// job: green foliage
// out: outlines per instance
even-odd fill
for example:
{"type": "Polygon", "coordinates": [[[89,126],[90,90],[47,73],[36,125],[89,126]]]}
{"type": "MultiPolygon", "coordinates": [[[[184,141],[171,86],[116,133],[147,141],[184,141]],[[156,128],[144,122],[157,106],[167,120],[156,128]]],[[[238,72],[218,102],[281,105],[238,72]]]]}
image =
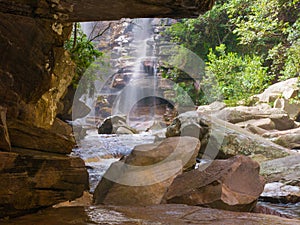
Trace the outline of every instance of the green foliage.
{"type": "Polygon", "coordinates": [[[77,28],[73,30],[73,32],[69,40],[65,43],[65,47],[71,54],[71,59],[75,62],[76,66],[76,75],[73,79],[72,83],[74,88],[80,88],[81,93],[85,93],[88,89],[91,95],[94,87],[93,85],[94,81],[98,78],[97,71],[100,69],[102,61],[100,59],[100,63],[93,63],[98,59],[103,57],[103,53],[96,49],[94,43],[87,38],[86,34],[82,31],[79,23],[76,23],[77,28]],[[85,75],[84,79],[80,79],[85,75]],[[78,85],[81,80],[80,87],[78,85]]]}
{"type": "Polygon", "coordinates": [[[204,89],[207,90],[206,93],[211,100],[221,100],[221,97],[228,105],[234,105],[238,103],[238,101],[246,99],[252,95],[259,93],[267,87],[270,79],[266,73],[266,68],[262,66],[262,61],[259,56],[251,55],[239,56],[237,53],[231,52],[226,53],[226,49],[225,45],[221,45],[215,48],[216,55],[211,48],[208,57],[206,76],[203,81],[204,89]]]}
{"type": "Polygon", "coordinates": [[[287,30],[288,34],[288,40],[291,44],[290,48],[287,50],[286,57],[286,61],[284,66],[283,71],[281,71],[282,76],[280,78],[283,80],[293,77],[299,76],[300,74],[300,18],[298,18],[296,22],[287,30]]]}
{"type": "Polygon", "coordinates": [[[236,36],[232,31],[234,27],[232,23],[230,23],[226,10],[227,6],[226,1],[217,1],[214,7],[209,11],[202,16],[196,19],[184,19],[180,22],[175,24],[168,29],[165,34],[166,36],[170,36],[172,41],[178,43],[187,48],[191,50],[198,55],[205,61],[207,60],[207,56],[210,48],[214,48],[221,44],[225,44],[230,49],[238,49],[243,47],[238,46],[238,42],[236,36]]]}
{"type": "MultiPolygon", "coordinates": [[[[281,77],[282,71],[286,66],[287,61],[292,61],[289,57],[293,57],[291,51],[288,49],[293,46],[296,39],[289,38],[292,34],[299,33],[299,26],[295,26],[296,22],[299,17],[300,4],[300,0],[289,0],[285,1],[279,0],[231,0],[229,3],[228,12],[230,20],[236,26],[233,32],[237,34],[240,44],[251,48],[254,53],[262,55],[262,56],[269,61],[266,61],[269,68],[269,72],[279,78],[281,77]]],[[[286,76],[281,78],[281,79],[285,79],[286,76]]],[[[295,77],[296,74],[290,76],[295,77]]]]}
{"type": "MultiPolygon", "coordinates": [[[[239,101],[261,91],[273,82],[299,76],[300,70],[300,0],[217,0],[215,6],[208,12],[196,19],[185,19],[169,28],[166,33],[169,38],[175,42],[191,50],[201,57],[207,64],[206,79],[202,80],[202,87],[205,93],[210,93],[210,96],[198,95],[193,96],[195,102],[210,102],[216,99],[224,98],[230,104],[235,104],[239,101]],[[213,78],[218,81],[209,85],[209,81],[213,82],[213,78]],[[224,52],[226,47],[228,53],[224,52]]],[[[169,78],[177,82],[183,74],[175,70],[169,73],[169,78]]]]}

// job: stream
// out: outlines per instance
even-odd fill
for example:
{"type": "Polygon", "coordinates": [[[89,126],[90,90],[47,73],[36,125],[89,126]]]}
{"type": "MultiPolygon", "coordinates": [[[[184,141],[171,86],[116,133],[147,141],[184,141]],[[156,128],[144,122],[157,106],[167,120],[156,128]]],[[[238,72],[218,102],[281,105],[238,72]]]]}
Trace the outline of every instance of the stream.
{"type": "Polygon", "coordinates": [[[109,167],[112,163],[118,161],[121,156],[130,154],[131,150],[137,145],[145,144],[154,142],[155,138],[156,137],[149,133],[134,134],[130,135],[99,135],[96,130],[88,130],[87,135],[84,139],[80,141],[78,148],[74,149],[72,155],[78,156],[84,160],[89,173],[90,188],[90,192],[93,192],[105,172],[109,167]]]}
{"type": "MultiPolygon", "coordinates": [[[[106,171],[110,166],[114,162],[118,161],[121,156],[130,154],[131,150],[137,145],[145,144],[149,143],[153,143],[155,139],[155,135],[147,132],[144,132],[140,134],[126,135],[99,135],[96,130],[88,130],[85,138],[80,141],[78,148],[74,149],[72,155],[80,157],[84,160],[89,173],[90,192],[93,193],[97,185],[106,171]]],[[[300,219],[300,203],[290,203],[286,204],[280,203],[275,203],[265,202],[259,201],[259,205],[268,208],[272,211],[274,211],[279,215],[290,218],[296,218],[300,219]]]]}

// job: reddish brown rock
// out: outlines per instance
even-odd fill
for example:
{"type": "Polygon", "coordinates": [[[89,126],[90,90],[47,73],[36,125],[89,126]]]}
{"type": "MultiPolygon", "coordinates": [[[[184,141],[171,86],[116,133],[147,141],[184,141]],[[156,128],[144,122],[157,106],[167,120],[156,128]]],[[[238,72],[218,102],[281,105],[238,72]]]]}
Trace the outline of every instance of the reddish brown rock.
{"type": "Polygon", "coordinates": [[[190,169],[196,162],[196,157],[201,144],[198,139],[190,137],[176,137],[174,138],[169,138],[160,143],[142,145],[135,147],[131,154],[125,159],[119,162],[113,163],[104,176],[98,185],[94,193],[94,201],[96,204],[129,205],[145,205],[160,204],[164,195],[176,176],[182,173],[182,170],[190,169]]]}
{"type": "Polygon", "coordinates": [[[258,198],[262,192],[264,187],[263,179],[259,175],[259,164],[247,157],[243,156],[236,156],[226,160],[215,160],[204,170],[200,168],[183,174],[177,177],[169,188],[164,198],[165,202],[170,203],[176,203],[192,205],[199,205],[222,209],[237,211],[251,211],[255,205],[258,198]]]}
{"type": "Polygon", "coordinates": [[[2,225],[15,225],[19,224],[26,225],[59,225],[70,225],[111,224],[126,224],[130,225],[151,224],[178,225],[231,225],[235,224],[246,225],[294,225],[299,224],[299,220],[283,218],[280,217],[256,213],[234,212],[205,208],[195,206],[179,205],[172,204],[168,205],[140,206],[102,206],[80,207],[73,207],[51,208],[43,210],[39,213],[9,220],[0,221],[2,225]]]}

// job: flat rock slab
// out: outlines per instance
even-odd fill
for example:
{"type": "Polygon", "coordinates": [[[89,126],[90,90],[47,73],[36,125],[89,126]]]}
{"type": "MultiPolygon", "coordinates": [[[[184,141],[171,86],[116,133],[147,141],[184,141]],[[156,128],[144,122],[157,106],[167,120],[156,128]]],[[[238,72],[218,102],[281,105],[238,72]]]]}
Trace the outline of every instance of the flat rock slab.
{"type": "Polygon", "coordinates": [[[179,225],[187,224],[198,225],[230,225],[234,224],[249,225],[259,224],[262,225],[295,225],[300,223],[300,220],[283,218],[269,215],[252,213],[244,213],[225,211],[194,206],[178,205],[172,204],[174,205],[162,205],[142,207],[127,207],[103,206],[77,207],[53,208],[44,210],[37,214],[30,215],[10,220],[0,220],[1,225],[33,225],[31,224],[38,225],[82,225],[105,224],[121,224],[134,225],[146,224],[179,225]]]}
{"type": "Polygon", "coordinates": [[[13,149],[14,152],[0,152],[0,218],[11,216],[16,216],[35,211],[41,208],[44,208],[63,201],[73,200],[81,196],[84,190],[88,189],[88,175],[83,160],[75,157],[64,156],[57,154],[44,153],[22,149],[13,149]]]}
{"type": "Polygon", "coordinates": [[[46,152],[56,153],[63,154],[69,154],[72,150],[75,145],[75,141],[73,137],[69,133],[62,134],[60,130],[56,129],[57,130],[49,130],[41,128],[36,127],[30,124],[19,121],[11,121],[7,124],[12,147],[16,147],[41,151],[46,152]]]}
{"type": "Polygon", "coordinates": [[[298,186],[300,187],[300,155],[298,152],[297,154],[283,158],[277,159],[272,160],[264,162],[261,165],[261,170],[260,174],[265,177],[265,178],[268,183],[277,182],[281,182],[289,185],[298,186]]]}

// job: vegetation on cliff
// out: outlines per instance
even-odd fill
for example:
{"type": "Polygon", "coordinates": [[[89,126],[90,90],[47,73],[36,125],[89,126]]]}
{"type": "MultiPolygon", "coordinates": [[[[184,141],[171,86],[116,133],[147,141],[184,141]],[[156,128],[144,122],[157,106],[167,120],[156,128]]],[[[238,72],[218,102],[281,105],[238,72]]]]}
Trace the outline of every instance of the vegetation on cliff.
{"type": "MultiPolygon", "coordinates": [[[[260,92],[270,84],[280,80],[284,80],[293,77],[298,77],[300,72],[300,0],[290,0],[286,1],[278,0],[217,0],[213,9],[196,19],[184,19],[170,27],[165,34],[165,36],[196,53],[205,61],[206,65],[205,75],[202,79],[202,87],[209,91],[209,94],[200,93],[191,95],[195,103],[204,103],[222,98],[230,105],[234,105],[241,100],[246,99],[250,96],[260,92]],[[215,80],[216,82],[211,84],[210,80],[215,80]]],[[[183,76],[182,72],[174,69],[164,74],[170,78],[177,82],[179,77],[183,76]]],[[[184,89],[191,93],[191,86],[178,82],[184,89]]]]}
{"type": "Polygon", "coordinates": [[[102,63],[104,62],[100,59],[104,56],[103,53],[98,50],[92,40],[92,39],[88,38],[81,28],[80,23],[75,23],[74,28],[71,35],[69,40],[65,42],[65,47],[71,54],[71,59],[75,62],[76,66],[76,74],[72,82],[73,88],[84,93],[88,90],[90,90],[90,94],[94,93],[93,92],[94,86],[94,82],[97,77],[97,72],[100,68],[101,64],[97,63],[93,63],[100,58],[99,62],[102,63]],[[85,75],[85,79],[80,79],[85,75]]]}

